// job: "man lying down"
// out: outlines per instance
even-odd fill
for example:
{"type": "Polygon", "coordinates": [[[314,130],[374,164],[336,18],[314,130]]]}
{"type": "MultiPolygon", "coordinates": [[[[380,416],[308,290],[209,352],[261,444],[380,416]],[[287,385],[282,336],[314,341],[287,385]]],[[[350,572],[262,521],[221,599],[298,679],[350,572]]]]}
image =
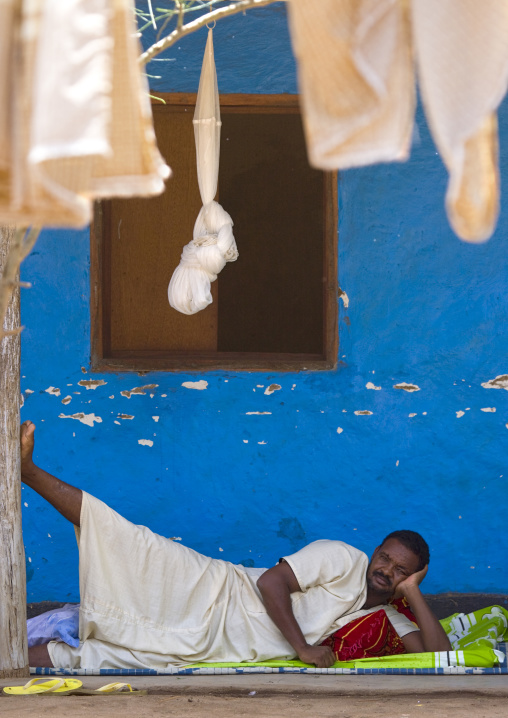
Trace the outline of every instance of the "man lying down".
{"type": "Polygon", "coordinates": [[[201,662],[260,662],[271,659],[296,659],[321,667],[331,667],[337,658],[327,638],[356,619],[379,611],[386,614],[406,652],[443,651],[451,648],[448,638],[423,597],[419,585],[427,571],[429,548],[421,536],[413,531],[393,532],[375,550],[370,562],[363,552],[338,540],[319,540],[282,559],[273,569],[251,568],[204,556],[180,544],[155,534],[145,527],[133,525],[96,498],[57,479],[35,465],[32,459],[35,425],[27,420],[21,427],[21,478],[75,525],[79,546],[80,614],[78,648],[56,641],[29,648],[30,665],[65,668],[157,668],[201,662]],[[397,596],[406,598],[419,627],[387,602],[397,596]]]}

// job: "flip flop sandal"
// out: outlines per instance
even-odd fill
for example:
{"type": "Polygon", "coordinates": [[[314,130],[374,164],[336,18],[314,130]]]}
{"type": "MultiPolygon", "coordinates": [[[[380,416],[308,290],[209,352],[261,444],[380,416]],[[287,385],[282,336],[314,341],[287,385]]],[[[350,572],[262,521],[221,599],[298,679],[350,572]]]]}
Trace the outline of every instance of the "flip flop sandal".
{"type": "Polygon", "coordinates": [[[79,688],[72,692],[73,695],[91,696],[96,695],[100,696],[109,695],[140,696],[147,695],[147,690],[134,689],[129,683],[114,682],[95,690],[82,688],[79,688]]]}
{"type": "Polygon", "coordinates": [[[54,679],[48,680],[44,678],[34,678],[28,682],[23,686],[18,686],[4,687],[3,692],[8,695],[38,695],[50,694],[67,695],[82,687],[82,681],[75,679],[54,679]]]}

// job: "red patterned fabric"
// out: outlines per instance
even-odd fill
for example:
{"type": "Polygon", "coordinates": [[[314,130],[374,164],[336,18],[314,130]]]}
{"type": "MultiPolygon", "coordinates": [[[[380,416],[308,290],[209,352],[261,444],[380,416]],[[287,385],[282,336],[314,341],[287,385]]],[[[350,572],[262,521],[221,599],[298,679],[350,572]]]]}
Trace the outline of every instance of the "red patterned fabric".
{"type": "MultiPolygon", "coordinates": [[[[354,659],[400,654],[405,652],[403,641],[398,635],[389,620],[384,610],[381,609],[373,613],[368,614],[350,622],[324,640],[321,645],[326,645],[331,647],[335,654],[337,661],[346,661],[354,659]]],[[[398,599],[391,602],[393,606],[416,624],[416,621],[405,599],[398,599]]]]}
{"type": "Polygon", "coordinates": [[[416,625],[417,625],[416,619],[410,608],[408,601],[404,598],[399,598],[391,601],[390,600],[390,604],[395,607],[398,612],[403,614],[411,621],[416,625]]]}

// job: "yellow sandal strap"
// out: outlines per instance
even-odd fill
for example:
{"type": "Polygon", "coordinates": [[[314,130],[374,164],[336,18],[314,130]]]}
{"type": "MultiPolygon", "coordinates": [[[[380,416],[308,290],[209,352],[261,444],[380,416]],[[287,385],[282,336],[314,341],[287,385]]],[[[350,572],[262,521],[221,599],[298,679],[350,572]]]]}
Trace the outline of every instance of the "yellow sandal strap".
{"type": "Polygon", "coordinates": [[[126,687],[131,692],[133,691],[132,686],[128,683],[115,682],[106,685],[96,690],[100,692],[108,693],[112,693],[121,692],[126,687]]]}

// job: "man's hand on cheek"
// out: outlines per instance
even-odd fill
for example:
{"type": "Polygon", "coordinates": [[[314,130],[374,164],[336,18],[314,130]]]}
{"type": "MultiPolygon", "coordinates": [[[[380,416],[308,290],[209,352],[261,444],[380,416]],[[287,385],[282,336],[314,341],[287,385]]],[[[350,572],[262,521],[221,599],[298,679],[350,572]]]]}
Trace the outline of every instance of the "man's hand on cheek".
{"type": "Polygon", "coordinates": [[[412,574],[398,584],[393,596],[394,599],[405,597],[409,599],[411,592],[419,588],[420,583],[422,582],[428,570],[428,564],[423,569],[412,574]]]}

